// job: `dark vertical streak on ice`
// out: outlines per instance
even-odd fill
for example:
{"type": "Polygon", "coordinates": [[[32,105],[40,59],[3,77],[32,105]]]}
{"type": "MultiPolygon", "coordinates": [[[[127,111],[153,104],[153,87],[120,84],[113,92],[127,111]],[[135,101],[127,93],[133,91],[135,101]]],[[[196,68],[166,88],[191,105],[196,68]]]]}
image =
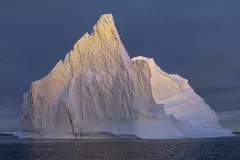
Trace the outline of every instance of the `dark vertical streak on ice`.
{"type": "MultiPolygon", "coordinates": [[[[68,88],[68,97],[70,93],[71,84],[71,80],[73,79],[73,67],[71,61],[71,53],[69,53],[69,60],[68,58],[71,70],[71,76],[68,88]]],[[[77,137],[77,136],[75,132],[74,127],[73,121],[71,117],[71,115],[68,107],[68,110],[69,120],[72,128],[73,136],[74,134],[76,139],[77,137]]]]}
{"type": "Polygon", "coordinates": [[[72,133],[75,137],[77,140],[77,134],[75,133],[72,117],[71,119],[71,115],[69,110],[68,108],[68,113],[70,124],[72,128],[72,133]]]}
{"type": "MultiPolygon", "coordinates": [[[[80,95],[81,93],[80,98],[81,103],[80,101],[80,103],[81,107],[80,105],[81,109],[81,116],[82,124],[79,125],[82,125],[78,127],[80,127],[80,134],[82,134],[83,123],[84,119],[83,108],[83,101],[82,86],[82,81],[83,75],[82,77],[83,73],[83,63],[80,62],[81,65],[81,70],[79,75],[81,76],[79,80],[80,80],[80,95]]],[[[80,61],[81,61],[81,56],[79,48],[78,47],[78,52],[80,57],[80,61]]]]}

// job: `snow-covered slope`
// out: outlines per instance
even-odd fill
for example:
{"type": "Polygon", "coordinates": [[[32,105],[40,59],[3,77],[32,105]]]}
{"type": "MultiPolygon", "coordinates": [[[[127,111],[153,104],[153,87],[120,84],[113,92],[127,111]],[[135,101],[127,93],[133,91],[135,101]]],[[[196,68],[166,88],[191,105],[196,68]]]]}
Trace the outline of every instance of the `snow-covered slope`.
{"type": "Polygon", "coordinates": [[[76,43],[73,50],[65,56],[64,62],[60,60],[50,73],[42,79],[32,83],[30,90],[24,95],[24,99],[22,113],[22,130],[17,134],[23,138],[80,138],[78,139],[86,138],[85,134],[98,135],[102,135],[96,133],[110,133],[116,135],[135,135],[141,138],[171,138],[194,137],[204,137],[227,136],[231,135],[229,131],[221,128],[216,115],[210,108],[193,90],[188,84],[186,80],[176,75],[170,75],[164,72],[156,65],[152,59],[141,57],[137,57],[131,60],[120,39],[115,26],[112,15],[103,15],[94,27],[91,36],[87,33],[76,43]]]}

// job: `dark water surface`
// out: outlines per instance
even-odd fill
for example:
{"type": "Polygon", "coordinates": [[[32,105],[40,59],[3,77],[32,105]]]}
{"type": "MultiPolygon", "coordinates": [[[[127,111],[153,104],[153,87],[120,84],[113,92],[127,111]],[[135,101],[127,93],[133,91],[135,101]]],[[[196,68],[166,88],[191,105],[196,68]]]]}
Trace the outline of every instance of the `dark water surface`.
{"type": "Polygon", "coordinates": [[[71,160],[94,159],[107,159],[112,160],[116,159],[118,160],[135,159],[139,160],[144,159],[181,160],[179,159],[198,160],[206,159],[227,160],[240,160],[240,137],[205,139],[193,139],[171,140],[129,140],[131,141],[123,140],[112,140],[108,141],[104,140],[21,140],[9,137],[0,137],[0,160],[43,160],[47,159],[52,160],[71,160]]]}

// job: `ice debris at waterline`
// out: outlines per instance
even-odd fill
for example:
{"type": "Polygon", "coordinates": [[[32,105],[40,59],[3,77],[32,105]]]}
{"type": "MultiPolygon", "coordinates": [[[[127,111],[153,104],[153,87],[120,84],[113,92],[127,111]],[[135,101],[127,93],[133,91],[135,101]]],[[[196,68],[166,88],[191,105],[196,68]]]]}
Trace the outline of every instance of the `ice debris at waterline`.
{"type": "Polygon", "coordinates": [[[74,46],[73,50],[68,53],[63,61],[61,59],[50,73],[42,79],[32,83],[29,92],[24,95],[24,100],[22,110],[22,129],[17,135],[22,138],[29,138],[44,139],[48,138],[61,139],[85,139],[120,137],[120,135],[128,135],[133,138],[136,137],[147,139],[158,139],[192,137],[194,138],[201,137],[208,137],[229,136],[233,134],[228,130],[222,129],[218,122],[218,118],[216,114],[194,91],[189,85],[187,80],[177,75],[168,74],[160,69],[153,60],[143,57],[130,58],[121,41],[114,23],[112,14],[103,15],[94,27],[92,34],[86,33],[74,46]]]}

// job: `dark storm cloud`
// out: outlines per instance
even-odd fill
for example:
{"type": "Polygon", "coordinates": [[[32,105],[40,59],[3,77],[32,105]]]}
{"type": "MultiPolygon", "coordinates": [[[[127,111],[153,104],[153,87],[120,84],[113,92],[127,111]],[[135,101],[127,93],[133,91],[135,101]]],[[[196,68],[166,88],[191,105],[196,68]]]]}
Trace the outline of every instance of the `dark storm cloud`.
{"type": "MultiPolygon", "coordinates": [[[[116,0],[42,0],[40,1],[28,0],[21,1],[17,0],[0,1],[0,102],[3,102],[5,98],[15,104],[13,105],[2,104],[0,113],[6,113],[1,110],[10,109],[12,113],[20,113],[22,94],[27,91],[31,82],[41,78],[47,74],[59,59],[63,58],[67,52],[71,50],[74,43],[86,32],[91,32],[91,29],[101,14],[108,13],[113,13],[121,38],[131,57],[142,55],[148,57],[153,57],[160,67],[170,73],[176,73],[188,79],[193,87],[199,93],[209,102],[212,108],[218,111],[233,110],[237,110],[237,101],[231,100],[231,106],[220,106],[216,98],[211,98],[212,93],[216,96],[222,97],[222,93],[227,93],[235,90],[240,87],[239,83],[240,77],[240,20],[239,1],[211,0],[213,1],[204,0],[200,1],[184,0],[116,0]]],[[[224,95],[225,103],[228,102],[229,98],[233,93],[224,95]]],[[[12,121],[12,117],[7,114],[5,118],[12,121]]]]}

